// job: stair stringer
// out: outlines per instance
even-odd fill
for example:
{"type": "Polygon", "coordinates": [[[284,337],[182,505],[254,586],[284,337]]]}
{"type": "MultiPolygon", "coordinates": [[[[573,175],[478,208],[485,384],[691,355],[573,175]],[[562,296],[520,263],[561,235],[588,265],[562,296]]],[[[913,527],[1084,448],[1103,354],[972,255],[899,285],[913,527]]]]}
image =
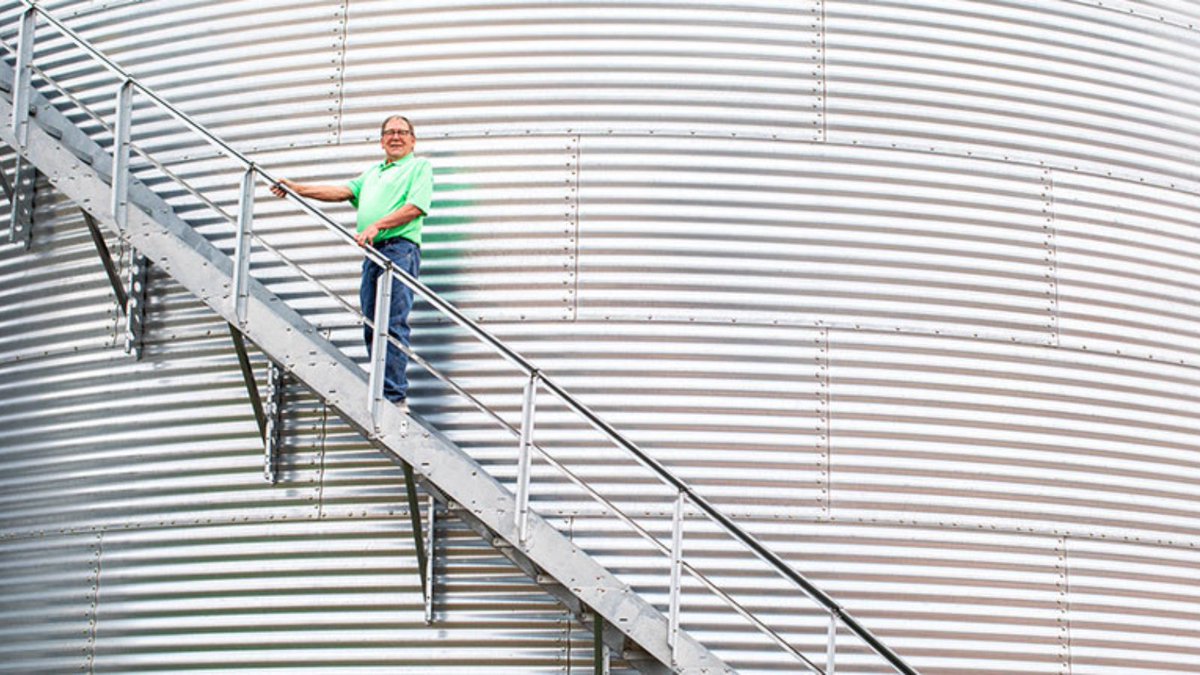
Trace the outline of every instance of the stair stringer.
{"type": "MultiPolygon", "coordinates": [[[[250,278],[247,320],[239,329],[266,354],[294,375],[366,438],[393,459],[411,463],[442,497],[463,507],[468,523],[495,533],[512,551],[500,551],[515,561],[526,560],[523,571],[547,575],[580,603],[577,614],[584,608],[593,611],[655,660],[632,659],[630,664],[648,673],[672,672],[695,675],[735,672],[683,630],[679,631],[674,659],[668,641],[668,618],[535,513],[530,513],[526,542],[519,544],[513,494],[450,440],[417,417],[406,415],[393,406],[382,406],[377,429],[369,414],[366,373],[281,299],[250,278]]],[[[231,300],[233,261],[181,220],[170,206],[140,182],[131,179],[127,224],[123,231],[117,228],[110,211],[112,157],[38,94],[34,95],[26,147],[21,153],[40,170],[57,189],[147,257],[229,323],[238,325],[231,300]]],[[[5,64],[0,69],[0,120],[11,120],[12,68],[5,64]]],[[[11,124],[0,124],[0,141],[18,149],[11,124]]]]}

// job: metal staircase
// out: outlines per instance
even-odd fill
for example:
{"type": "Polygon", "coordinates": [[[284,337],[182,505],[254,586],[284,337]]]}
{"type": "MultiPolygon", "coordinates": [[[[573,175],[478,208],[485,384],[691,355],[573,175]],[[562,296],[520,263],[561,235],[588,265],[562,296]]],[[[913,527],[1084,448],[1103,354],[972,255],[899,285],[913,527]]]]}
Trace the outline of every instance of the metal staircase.
{"type": "MultiPolygon", "coordinates": [[[[26,1],[15,55],[0,67],[0,122],[0,139],[18,151],[20,171],[12,191],[15,233],[28,229],[28,193],[22,186],[33,166],[93,219],[109,228],[170,275],[277,363],[306,385],[374,445],[405,468],[415,468],[427,490],[587,624],[594,622],[605,643],[643,673],[722,673],[734,671],[679,626],[682,576],[691,576],[793,657],[798,671],[833,674],[839,628],[855,636],[899,673],[917,672],[819,589],[526,359],[480,327],[420,282],[396,270],[391,272],[435,308],[504,358],[525,377],[521,425],[513,426],[416,354],[412,358],[488,415],[519,442],[517,488],[510,490],[431,425],[382,401],[381,380],[385,316],[363,318],[374,329],[377,342],[369,372],[331,343],[304,317],[250,275],[250,252],[257,240],[253,230],[253,195],[257,181],[273,184],[276,179],[147,88],[40,7],[26,1]],[[161,196],[130,175],[131,98],[135,95],[151,102],[243,168],[234,255],[225,254],[183,220],[161,196]],[[610,511],[613,517],[650,542],[670,561],[669,602],[663,613],[529,507],[530,466],[535,453],[610,511]],[[550,396],[605,436],[676,495],[671,539],[664,542],[569,470],[533,439],[537,396],[550,396]],[[683,524],[685,511],[701,516],[717,531],[743,545],[748,560],[759,559],[829,616],[828,648],[820,662],[808,657],[694,566],[684,555],[683,524]],[[65,107],[81,105],[33,64],[33,36],[39,20],[122,81],[116,98],[112,153],[105,149],[64,115],[84,113],[65,107]],[[38,89],[57,88],[52,94],[65,108],[59,111],[38,89]]],[[[354,240],[319,210],[296,197],[296,203],[348,246],[354,240]]],[[[388,264],[369,250],[362,252],[379,264],[388,264]]],[[[183,188],[204,202],[203,196],[185,184],[183,188]]]]}

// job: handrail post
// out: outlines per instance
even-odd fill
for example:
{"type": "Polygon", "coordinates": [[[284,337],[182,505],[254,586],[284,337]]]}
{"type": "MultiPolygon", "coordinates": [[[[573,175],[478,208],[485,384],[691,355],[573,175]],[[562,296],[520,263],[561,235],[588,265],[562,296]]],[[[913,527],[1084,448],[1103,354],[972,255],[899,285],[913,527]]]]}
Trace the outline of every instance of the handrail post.
{"type": "Polygon", "coordinates": [[[603,637],[604,631],[604,620],[601,614],[593,610],[593,631],[594,653],[593,655],[594,675],[610,675],[610,651],[608,645],[604,643],[603,637]]]}
{"type": "Polygon", "coordinates": [[[671,649],[672,665],[677,662],[678,641],[680,621],[680,596],[681,574],[683,555],[683,517],[686,492],[679,490],[675,501],[672,525],[671,566],[670,575],[669,602],[669,621],[668,642],[671,649]]]}
{"type": "Polygon", "coordinates": [[[516,496],[517,506],[516,515],[519,543],[524,544],[528,534],[529,504],[529,488],[531,468],[531,458],[530,447],[532,443],[537,392],[540,375],[539,371],[534,370],[525,384],[523,397],[518,464],[518,477],[516,496]]]}
{"type": "Polygon", "coordinates": [[[29,110],[32,99],[32,68],[35,30],[36,26],[36,8],[31,6],[23,10],[19,31],[13,99],[12,128],[18,145],[24,149],[28,138],[29,110]]]}
{"type": "Polygon", "coordinates": [[[243,174],[241,184],[237,225],[238,229],[234,260],[232,301],[238,326],[245,327],[247,319],[249,268],[252,249],[252,236],[256,166],[252,163],[243,174]]]}
{"type": "Polygon", "coordinates": [[[117,91],[114,133],[112,183],[112,215],[118,230],[123,231],[126,229],[129,182],[130,132],[131,125],[133,84],[132,80],[125,79],[117,91]]]}
{"type": "Polygon", "coordinates": [[[379,414],[382,403],[387,355],[392,285],[391,263],[389,262],[377,279],[376,286],[374,321],[368,394],[368,404],[372,421],[377,433],[381,428],[379,414]]]}
{"type": "Polygon", "coordinates": [[[826,675],[835,675],[836,665],[837,615],[831,611],[829,615],[830,620],[828,630],[827,641],[826,662],[825,671],[826,675]]]}

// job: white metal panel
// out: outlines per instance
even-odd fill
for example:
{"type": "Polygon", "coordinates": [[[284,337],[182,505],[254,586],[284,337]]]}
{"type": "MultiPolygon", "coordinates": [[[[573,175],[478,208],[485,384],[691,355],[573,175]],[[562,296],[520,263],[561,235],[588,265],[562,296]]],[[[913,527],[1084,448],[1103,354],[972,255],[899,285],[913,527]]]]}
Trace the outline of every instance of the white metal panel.
{"type": "MultiPolygon", "coordinates": [[[[124,325],[98,255],[77,210],[47,187],[40,192],[32,252],[6,245],[1,251],[5,277],[4,328],[0,342],[0,386],[6,403],[0,409],[0,451],[9,470],[0,473],[0,529],[11,535],[89,530],[116,522],[129,526],[187,520],[245,517],[251,506],[315,511],[315,477],[308,466],[292,471],[297,483],[291,490],[271,491],[260,480],[261,446],[226,327],[161,273],[152,274],[148,285],[146,359],[139,363],[122,351],[124,325]],[[216,484],[199,503],[191,491],[199,480],[216,484]]],[[[110,237],[109,248],[118,255],[122,247],[110,237]]]]}
{"type": "Polygon", "coordinates": [[[1195,366],[1200,364],[1200,269],[1195,262],[1200,258],[1200,195],[1070,172],[1055,172],[1054,209],[1057,250],[1060,344],[1067,347],[1114,353],[1195,366]]]}
{"type": "Polygon", "coordinates": [[[1193,56],[1200,47],[1200,31],[1081,3],[1026,0],[963,3],[956,0],[902,0],[894,2],[831,2],[826,7],[827,111],[830,142],[912,147],[942,153],[982,155],[1094,172],[1195,181],[1199,176],[1194,158],[1200,154],[1199,113],[1200,71],[1193,56]]]}
{"type": "Polygon", "coordinates": [[[1068,543],[1069,577],[1069,621],[1072,673],[1080,675],[1113,675],[1119,673],[1165,673],[1194,672],[1200,660],[1200,592],[1195,581],[1200,574],[1200,551],[1195,547],[1169,547],[1071,538],[1068,543]]]}
{"type": "Polygon", "coordinates": [[[859,148],[765,141],[583,137],[580,192],[580,316],[586,318],[824,325],[938,332],[1048,342],[1052,331],[1048,175],[1039,169],[976,160],[859,148]]]}
{"type": "Polygon", "coordinates": [[[830,338],[831,513],[840,518],[880,518],[959,528],[989,527],[1097,537],[1152,536],[1183,545],[1200,544],[1200,512],[1194,497],[1200,485],[1200,460],[1196,446],[1200,425],[1195,405],[1200,389],[1195,371],[1166,364],[1035,346],[835,331],[830,338]]]}
{"type": "MultiPolygon", "coordinates": [[[[242,150],[336,142],[340,133],[340,108],[345,26],[345,4],[320,1],[254,0],[214,3],[201,0],[123,4],[57,15],[142,82],[242,150]]],[[[62,51],[62,62],[50,55],[38,65],[55,74],[75,73],[64,79],[74,93],[101,112],[112,111],[112,77],[78,61],[74,51],[62,51]]],[[[171,142],[195,145],[182,134],[182,127],[143,107],[148,119],[159,121],[157,131],[140,135],[159,146],[171,142]]],[[[48,30],[44,33],[52,44],[63,44],[48,30]]]]}
{"type": "Polygon", "coordinates": [[[559,606],[473,534],[458,524],[443,525],[436,564],[439,622],[426,626],[412,538],[407,531],[407,513],[395,517],[244,524],[194,528],[111,533],[106,536],[95,672],[124,672],[141,669],[175,670],[211,668],[258,672],[282,668],[308,672],[561,673],[570,644],[585,639],[559,606]]]}
{"type": "MultiPolygon", "coordinates": [[[[68,353],[107,347],[116,343],[118,315],[116,303],[92,241],[77,210],[56,195],[43,178],[38,181],[30,251],[9,244],[8,203],[4,200],[4,225],[0,230],[3,246],[0,250],[0,364],[8,365],[57,353],[68,353]],[[63,278],[73,279],[72,284],[63,285],[63,278]]],[[[108,244],[117,256],[121,251],[112,237],[108,244]]]]}
{"type": "Polygon", "coordinates": [[[369,136],[381,116],[400,107],[433,133],[620,131],[694,133],[709,135],[786,134],[814,140],[821,135],[820,112],[820,3],[813,0],[758,0],[734,4],[716,0],[660,0],[638,3],[612,1],[547,3],[535,0],[511,2],[405,2],[403,12],[387,0],[357,0],[349,4],[344,112],[348,139],[369,136]]]}
{"type": "Polygon", "coordinates": [[[88,672],[94,639],[98,561],[100,556],[99,535],[93,533],[68,536],[50,536],[26,539],[13,538],[6,528],[0,539],[0,632],[0,672],[19,673],[88,672]]]}

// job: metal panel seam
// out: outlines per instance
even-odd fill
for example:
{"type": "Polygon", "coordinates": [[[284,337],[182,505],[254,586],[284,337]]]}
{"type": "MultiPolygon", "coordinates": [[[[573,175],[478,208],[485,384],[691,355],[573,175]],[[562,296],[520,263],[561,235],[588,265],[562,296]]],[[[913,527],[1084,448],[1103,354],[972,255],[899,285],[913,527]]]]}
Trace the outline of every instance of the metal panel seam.
{"type": "Polygon", "coordinates": [[[820,411],[818,425],[818,476],[821,505],[818,521],[825,520],[831,521],[835,518],[832,513],[832,498],[831,417],[830,370],[831,362],[829,328],[823,326],[817,339],[819,344],[818,363],[818,372],[820,395],[818,403],[820,411]]]}
{"type": "MultiPolygon", "coordinates": [[[[932,149],[928,146],[901,142],[879,142],[870,140],[834,141],[828,139],[818,140],[808,137],[775,135],[760,135],[740,131],[735,137],[743,140],[768,141],[819,146],[871,149],[923,155],[934,155],[982,161],[1007,166],[1017,166],[1041,169],[1052,169],[1139,186],[1153,186],[1183,194],[1200,195],[1200,180],[1174,175],[1170,181],[1158,175],[1143,177],[1125,173],[1077,168],[1049,160],[995,153],[984,150],[958,151],[954,149],[932,149]]],[[[523,138],[553,136],[572,134],[578,137],[612,138],[641,137],[674,139],[726,139],[730,136],[699,131],[688,134],[674,133],[669,131],[639,134],[624,130],[617,132],[579,131],[550,128],[542,129],[531,128],[523,133],[499,131],[446,132],[427,137],[431,139],[468,139],[523,138]]],[[[197,152],[190,152],[182,158],[193,161],[223,157],[220,152],[202,149],[197,152]]],[[[300,145],[282,143],[277,146],[268,144],[256,146],[256,150],[281,149],[308,149],[320,147],[325,144],[300,145]]],[[[829,97],[822,96],[826,104],[829,97]]]]}
{"type": "Polygon", "coordinates": [[[1069,3],[1103,11],[1114,12],[1124,17],[1133,17],[1143,20],[1171,25],[1196,31],[1195,24],[1181,17],[1174,16],[1168,19],[1166,13],[1156,16],[1131,8],[1121,10],[1110,1],[1107,3],[1098,1],[1078,0],[1065,0],[1069,3]]]}
{"type": "Polygon", "coordinates": [[[572,295],[571,314],[571,321],[576,323],[579,319],[580,272],[580,222],[581,192],[582,154],[582,134],[577,133],[573,136],[575,161],[574,172],[574,203],[573,208],[574,224],[574,275],[574,291],[572,295]]]}
{"type": "Polygon", "coordinates": [[[818,76],[820,110],[818,114],[820,121],[819,132],[820,136],[819,140],[822,144],[828,142],[828,102],[827,79],[828,74],[827,67],[827,40],[828,24],[826,18],[826,9],[828,0],[817,0],[820,8],[818,35],[819,42],[818,49],[820,56],[818,67],[818,76]]]}
{"type": "Polygon", "coordinates": [[[1071,675],[1073,668],[1073,661],[1071,651],[1071,603],[1069,537],[1065,536],[1061,538],[1062,556],[1062,581],[1063,605],[1062,609],[1064,652],[1064,675],[1071,675]]]}
{"type": "Polygon", "coordinates": [[[1046,184],[1045,206],[1047,213],[1047,229],[1048,233],[1047,242],[1050,260],[1049,289],[1050,294],[1051,346],[1060,348],[1060,331],[1059,278],[1057,236],[1057,225],[1055,212],[1054,189],[1054,171],[1048,167],[1044,172],[1044,180],[1046,184]]]}
{"type": "Polygon", "coordinates": [[[336,117],[337,123],[334,141],[334,145],[341,145],[344,122],[345,80],[346,76],[347,46],[350,0],[344,0],[342,7],[342,29],[340,35],[338,76],[336,117]]]}
{"type": "Polygon", "coordinates": [[[99,616],[103,547],[103,531],[96,534],[95,555],[91,579],[92,583],[90,603],[89,634],[86,645],[83,669],[87,672],[94,672],[99,616]]]}

